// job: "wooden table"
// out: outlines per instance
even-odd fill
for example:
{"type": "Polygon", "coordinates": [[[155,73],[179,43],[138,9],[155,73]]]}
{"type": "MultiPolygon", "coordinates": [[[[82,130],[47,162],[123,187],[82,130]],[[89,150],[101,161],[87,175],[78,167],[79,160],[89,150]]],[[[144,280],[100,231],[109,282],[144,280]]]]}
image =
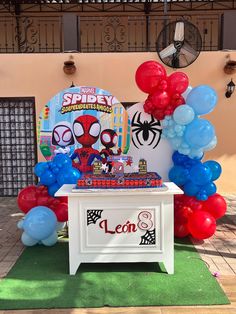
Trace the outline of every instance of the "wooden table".
{"type": "Polygon", "coordinates": [[[174,183],[169,182],[165,184],[168,188],[165,192],[157,189],[115,190],[94,190],[92,191],[80,190],[73,192],[74,185],[63,185],[58,191],[55,196],[68,196],[69,222],[69,274],[74,275],[79,267],[80,263],[95,263],[112,262],[116,263],[125,262],[163,262],[169,275],[174,273],[174,240],[173,225],[174,221],[173,204],[173,198],[174,194],[183,194],[182,190],[177,187],[174,183]]]}

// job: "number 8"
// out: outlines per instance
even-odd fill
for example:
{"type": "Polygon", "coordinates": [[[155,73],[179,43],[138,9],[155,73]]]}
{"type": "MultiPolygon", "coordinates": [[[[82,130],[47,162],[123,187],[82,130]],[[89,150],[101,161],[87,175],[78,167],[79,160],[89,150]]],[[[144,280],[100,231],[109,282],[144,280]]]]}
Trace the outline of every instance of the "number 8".
{"type": "Polygon", "coordinates": [[[139,229],[144,230],[148,230],[152,228],[153,224],[152,219],[151,221],[152,216],[150,212],[146,211],[142,211],[138,216],[138,225],[139,229]]]}

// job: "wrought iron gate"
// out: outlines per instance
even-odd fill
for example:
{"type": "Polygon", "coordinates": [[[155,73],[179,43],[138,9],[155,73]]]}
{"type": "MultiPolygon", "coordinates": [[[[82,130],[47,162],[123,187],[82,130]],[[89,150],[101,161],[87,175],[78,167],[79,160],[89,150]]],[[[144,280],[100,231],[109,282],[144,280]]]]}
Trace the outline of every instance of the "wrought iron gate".
{"type": "Polygon", "coordinates": [[[34,174],[33,169],[37,161],[37,152],[35,120],[35,98],[0,98],[0,196],[16,196],[21,188],[36,183],[36,178],[34,174]]]}

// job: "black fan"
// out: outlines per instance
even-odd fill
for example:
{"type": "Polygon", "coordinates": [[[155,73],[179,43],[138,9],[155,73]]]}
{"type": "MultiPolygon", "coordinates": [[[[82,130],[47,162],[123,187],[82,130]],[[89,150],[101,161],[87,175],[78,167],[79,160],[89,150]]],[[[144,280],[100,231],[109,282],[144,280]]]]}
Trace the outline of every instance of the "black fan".
{"type": "Polygon", "coordinates": [[[168,24],[163,28],[158,37],[156,44],[156,49],[159,56],[162,62],[168,66],[174,68],[182,68],[186,67],[195,61],[199,55],[201,50],[202,45],[202,41],[200,33],[197,27],[191,23],[185,20],[182,21],[172,22],[168,24]]]}

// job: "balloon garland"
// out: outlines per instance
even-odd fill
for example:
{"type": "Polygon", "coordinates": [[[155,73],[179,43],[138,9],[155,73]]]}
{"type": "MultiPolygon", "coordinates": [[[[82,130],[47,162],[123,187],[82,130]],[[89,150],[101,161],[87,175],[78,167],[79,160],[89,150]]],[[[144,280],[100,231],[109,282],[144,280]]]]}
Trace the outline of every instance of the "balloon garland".
{"type": "Polygon", "coordinates": [[[227,208],[226,203],[223,197],[216,193],[217,189],[214,181],[220,177],[222,170],[220,164],[213,160],[202,162],[204,152],[212,149],[217,145],[217,140],[214,127],[211,122],[200,117],[211,112],[215,108],[218,98],[214,89],[207,85],[201,85],[193,88],[189,85],[189,81],[187,75],[181,72],[175,72],[168,77],[164,67],[156,61],[147,61],[140,65],[136,72],[135,79],[138,87],[144,92],[149,95],[144,103],[144,111],[153,115],[156,119],[161,120],[162,130],[163,137],[167,138],[175,151],[172,157],[174,165],[169,172],[169,179],[183,189],[184,195],[175,197],[175,237],[184,237],[190,234],[197,239],[205,239],[210,237],[215,233],[216,227],[216,220],[222,217],[225,213],[227,208]]]}

